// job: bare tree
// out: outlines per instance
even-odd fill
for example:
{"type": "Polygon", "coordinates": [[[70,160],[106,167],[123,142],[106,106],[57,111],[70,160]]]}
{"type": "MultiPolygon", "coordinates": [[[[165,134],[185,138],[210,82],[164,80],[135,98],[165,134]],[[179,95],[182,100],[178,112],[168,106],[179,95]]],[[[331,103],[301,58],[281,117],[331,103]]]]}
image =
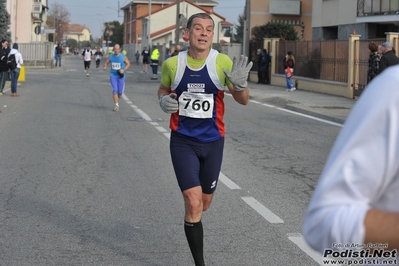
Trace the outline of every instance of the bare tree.
{"type": "Polygon", "coordinates": [[[70,13],[64,5],[57,3],[59,2],[55,2],[50,6],[50,10],[47,19],[47,24],[50,28],[54,28],[55,29],[55,33],[53,39],[54,42],[58,42],[58,43],[62,41],[64,33],[68,31],[68,26],[70,22],[70,13]]]}

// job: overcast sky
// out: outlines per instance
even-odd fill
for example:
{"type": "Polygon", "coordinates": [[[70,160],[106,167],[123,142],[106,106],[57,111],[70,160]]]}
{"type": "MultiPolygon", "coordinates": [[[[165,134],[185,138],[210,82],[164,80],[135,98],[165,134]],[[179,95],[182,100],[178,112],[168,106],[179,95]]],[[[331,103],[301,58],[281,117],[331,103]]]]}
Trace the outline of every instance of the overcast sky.
{"type": "MultiPolygon", "coordinates": [[[[103,21],[112,21],[117,20],[122,23],[123,13],[119,12],[120,17],[118,17],[118,0],[47,0],[51,9],[52,3],[56,2],[63,5],[71,14],[71,23],[86,25],[91,31],[94,38],[98,38],[100,36],[103,21]]],[[[238,21],[238,17],[244,10],[245,0],[214,0],[220,4],[215,8],[215,12],[226,18],[227,21],[237,25],[238,21]]],[[[130,2],[130,0],[120,0],[119,2],[121,7],[124,6],[130,2]]]]}

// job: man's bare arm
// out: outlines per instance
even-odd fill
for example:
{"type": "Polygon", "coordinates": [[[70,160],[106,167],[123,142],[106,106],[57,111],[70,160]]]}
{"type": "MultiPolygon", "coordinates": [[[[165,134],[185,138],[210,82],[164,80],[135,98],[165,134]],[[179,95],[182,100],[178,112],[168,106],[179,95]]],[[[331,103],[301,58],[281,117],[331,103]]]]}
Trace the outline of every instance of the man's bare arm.
{"type": "Polygon", "coordinates": [[[399,213],[389,212],[376,209],[370,209],[367,213],[364,221],[365,229],[365,236],[364,243],[387,243],[389,250],[395,249],[399,249],[399,213]]]}

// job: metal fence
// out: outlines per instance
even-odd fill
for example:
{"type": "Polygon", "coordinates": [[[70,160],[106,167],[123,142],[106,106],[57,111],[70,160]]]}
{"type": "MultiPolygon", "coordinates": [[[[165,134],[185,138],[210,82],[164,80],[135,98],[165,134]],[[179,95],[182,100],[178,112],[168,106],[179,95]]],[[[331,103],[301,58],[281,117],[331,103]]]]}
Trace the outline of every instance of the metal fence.
{"type": "Polygon", "coordinates": [[[51,42],[46,43],[18,43],[19,48],[18,49],[22,56],[24,61],[24,65],[29,68],[29,67],[34,68],[53,68],[54,50],[55,45],[51,42]]]}
{"type": "Polygon", "coordinates": [[[333,40],[331,41],[282,41],[278,42],[276,54],[276,72],[280,74],[284,74],[284,64],[285,56],[289,50],[292,52],[295,58],[295,75],[298,76],[317,79],[340,82],[348,82],[348,68],[349,46],[348,41],[333,40]]]}

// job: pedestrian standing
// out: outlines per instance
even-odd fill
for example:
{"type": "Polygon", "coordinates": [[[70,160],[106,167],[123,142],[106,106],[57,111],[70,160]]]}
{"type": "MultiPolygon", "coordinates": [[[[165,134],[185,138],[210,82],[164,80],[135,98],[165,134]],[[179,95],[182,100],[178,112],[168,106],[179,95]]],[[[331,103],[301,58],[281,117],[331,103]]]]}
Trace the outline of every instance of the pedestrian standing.
{"type": "Polygon", "coordinates": [[[0,56],[0,96],[1,94],[2,96],[6,81],[8,78],[8,72],[9,70],[7,64],[7,58],[10,51],[9,47],[8,46],[8,41],[4,39],[1,41],[0,56]]]}
{"type": "Polygon", "coordinates": [[[262,60],[262,51],[261,49],[257,49],[257,66],[258,70],[257,72],[258,80],[257,84],[259,84],[263,83],[262,80],[262,72],[261,68],[262,60]]]}
{"type": "Polygon", "coordinates": [[[287,89],[285,90],[291,92],[297,90],[292,82],[292,79],[291,79],[293,75],[295,63],[295,58],[290,50],[289,52],[288,50],[287,54],[284,59],[284,63],[286,80],[286,83],[287,89]]]}
{"type": "Polygon", "coordinates": [[[381,57],[379,67],[379,72],[377,73],[380,73],[386,69],[387,68],[391,66],[399,64],[399,60],[398,58],[393,51],[393,47],[391,43],[388,41],[381,45],[382,56],[381,57]]]}
{"type": "Polygon", "coordinates": [[[61,62],[62,58],[63,50],[62,46],[59,44],[58,44],[55,49],[55,60],[56,58],[55,67],[59,66],[60,68],[61,66],[61,62]]]}
{"type": "Polygon", "coordinates": [[[171,57],[171,53],[170,49],[167,49],[166,52],[165,56],[165,60],[171,57]]]}
{"type": "Polygon", "coordinates": [[[119,111],[119,99],[124,92],[125,82],[126,75],[125,74],[126,70],[130,68],[130,62],[127,57],[122,52],[121,54],[121,49],[119,44],[115,44],[114,49],[114,53],[110,55],[107,59],[104,64],[104,72],[107,68],[108,64],[112,65],[111,66],[110,73],[110,82],[113,92],[113,99],[115,105],[113,111],[119,111]]]}
{"type": "Polygon", "coordinates": [[[214,34],[214,22],[211,16],[205,13],[191,15],[188,21],[184,34],[189,37],[189,49],[181,52],[165,61],[162,66],[162,79],[158,93],[160,105],[164,112],[171,114],[170,121],[171,134],[170,141],[170,150],[172,161],[179,187],[183,195],[185,207],[184,230],[196,266],[201,266],[205,265],[203,253],[203,226],[201,221],[203,212],[209,208],[217,185],[222,162],[225,130],[223,121],[224,111],[224,89],[226,85],[235,101],[246,106],[249,100],[249,92],[247,88],[248,73],[252,66],[252,61],[247,65],[247,57],[241,56],[238,60],[234,58],[234,65],[227,55],[219,53],[211,47],[214,34]]]}
{"type": "Polygon", "coordinates": [[[378,46],[374,43],[369,43],[368,47],[370,52],[368,62],[367,82],[367,84],[371,82],[371,81],[379,72],[380,59],[380,55],[378,53],[378,46]]]}
{"type": "MultiPolygon", "coordinates": [[[[399,248],[399,165],[398,161],[399,153],[399,91],[397,87],[399,83],[399,65],[390,67],[374,78],[357,102],[347,119],[331,151],[315,190],[304,218],[303,234],[308,244],[315,249],[324,254],[326,250],[340,254],[348,253],[359,248],[372,251],[381,250],[388,253],[382,257],[371,256],[357,257],[370,265],[386,265],[379,259],[392,260],[391,265],[397,265],[398,261],[397,252],[399,248]],[[372,246],[381,243],[382,247],[372,246]]],[[[344,258],[357,258],[350,255],[344,258]]]]}
{"type": "Polygon", "coordinates": [[[90,66],[91,62],[93,59],[93,55],[91,49],[91,45],[87,45],[86,49],[84,50],[82,54],[82,58],[84,62],[84,65],[86,76],[89,77],[90,70],[90,66]]]}
{"type": "Polygon", "coordinates": [[[153,80],[157,80],[159,78],[157,77],[158,71],[158,66],[160,54],[158,48],[155,47],[152,52],[151,55],[151,63],[152,71],[153,75],[151,79],[153,80]]]}
{"type": "Polygon", "coordinates": [[[180,45],[176,45],[174,52],[171,54],[171,58],[173,56],[179,55],[178,54],[182,49],[180,45]]]}
{"type": "Polygon", "coordinates": [[[18,48],[19,48],[17,43],[14,43],[10,52],[8,56],[8,60],[9,64],[8,66],[10,71],[11,81],[11,96],[14,97],[18,97],[17,90],[18,79],[20,74],[20,69],[23,64],[23,58],[21,54],[18,50],[18,48]]]}
{"type": "Polygon", "coordinates": [[[269,75],[269,67],[271,60],[270,55],[268,54],[266,49],[263,49],[262,52],[262,79],[264,84],[270,84],[269,75]]]}
{"type": "Polygon", "coordinates": [[[147,74],[148,70],[148,66],[149,62],[150,52],[147,48],[148,47],[145,47],[141,54],[143,58],[143,72],[147,74]]]}
{"type": "Polygon", "coordinates": [[[140,55],[139,51],[137,50],[135,54],[136,62],[137,65],[139,65],[139,61],[140,55]]]}

